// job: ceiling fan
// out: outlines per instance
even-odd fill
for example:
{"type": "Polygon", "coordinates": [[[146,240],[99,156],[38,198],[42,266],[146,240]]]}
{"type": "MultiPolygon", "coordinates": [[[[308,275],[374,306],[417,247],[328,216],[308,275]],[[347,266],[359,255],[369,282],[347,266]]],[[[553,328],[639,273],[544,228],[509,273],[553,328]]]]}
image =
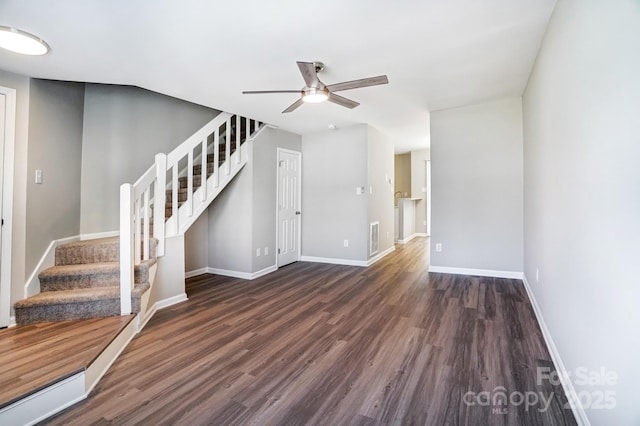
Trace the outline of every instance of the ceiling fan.
{"type": "Polygon", "coordinates": [[[359,103],[336,94],[335,92],[377,85],[388,84],[388,77],[384,75],[339,83],[326,85],[318,79],[318,73],[324,69],[324,64],[321,62],[302,62],[298,61],[297,64],[305,82],[306,86],[299,90],[279,90],[257,91],[243,91],[242,94],[262,94],[285,93],[296,93],[300,94],[300,98],[289,107],[282,112],[289,113],[296,109],[304,103],[317,103],[329,100],[328,101],[350,109],[359,105],[359,103]]]}

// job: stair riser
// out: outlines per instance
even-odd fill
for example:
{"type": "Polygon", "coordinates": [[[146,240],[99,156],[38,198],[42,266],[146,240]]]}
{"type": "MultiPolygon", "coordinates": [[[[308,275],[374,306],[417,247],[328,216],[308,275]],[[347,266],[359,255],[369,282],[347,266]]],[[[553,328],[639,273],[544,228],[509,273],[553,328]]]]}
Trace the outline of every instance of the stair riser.
{"type": "MultiPolygon", "coordinates": [[[[57,277],[40,277],[40,286],[41,292],[69,290],[73,289],[120,286],[120,270],[112,272],[88,275],[65,275],[57,277]]],[[[134,283],[138,284],[149,282],[149,269],[145,266],[141,267],[139,266],[135,268],[134,277],[134,283]]]]}
{"type": "MultiPolygon", "coordinates": [[[[41,322],[46,322],[70,320],[76,320],[103,317],[116,316],[120,315],[120,298],[101,299],[92,301],[74,302],[18,308],[15,309],[16,318],[16,322],[21,325],[31,324],[41,322]]],[[[140,295],[132,297],[132,313],[136,313],[140,312],[140,295]]]]}

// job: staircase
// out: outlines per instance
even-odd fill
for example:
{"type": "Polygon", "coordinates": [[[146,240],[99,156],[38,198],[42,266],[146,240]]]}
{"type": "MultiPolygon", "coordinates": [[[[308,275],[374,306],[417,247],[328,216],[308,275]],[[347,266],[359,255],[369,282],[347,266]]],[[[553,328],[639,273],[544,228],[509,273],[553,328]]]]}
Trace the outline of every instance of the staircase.
{"type": "Polygon", "coordinates": [[[145,310],[144,295],[152,285],[158,258],[164,256],[165,238],[183,234],[248,161],[245,141],[255,136],[262,127],[261,122],[222,112],[169,154],[157,154],[154,163],[136,183],[121,185],[120,237],[116,237],[74,242],[57,247],[55,253],[55,265],[44,270],[38,276],[40,283],[40,293],[17,302],[14,306],[17,325],[41,322],[81,319],[138,313],[145,310]]]}
{"type": "MultiPolygon", "coordinates": [[[[119,237],[114,237],[69,243],[55,248],[55,266],[46,269],[39,274],[41,293],[18,302],[14,305],[17,324],[24,325],[33,323],[94,318],[120,315],[120,286],[119,237]]],[[[140,312],[142,295],[150,288],[150,269],[157,263],[154,253],[151,258],[135,266],[135,284],[131,296],[132,313],[140,312]]],[[[154,239],[150,244],[154,251],[158,241],[154,239]]]]}

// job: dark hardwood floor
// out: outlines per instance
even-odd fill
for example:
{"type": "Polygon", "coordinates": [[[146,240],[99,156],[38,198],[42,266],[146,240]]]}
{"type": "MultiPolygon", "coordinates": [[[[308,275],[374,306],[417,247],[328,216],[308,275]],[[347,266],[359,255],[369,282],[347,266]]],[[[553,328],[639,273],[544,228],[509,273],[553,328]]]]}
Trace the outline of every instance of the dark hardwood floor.
{"type": "Polygon", "coordinates": [[[536,380],[537,367],[553,367],[521,281],[427,273],[428,255],[425,239],[415,239],[370,268],[304,263],[292,264],[258,280],[248,281],[209,275],[188,280],[189,301],[158,312],[104,377],[89,398],[46,422],[55,425],[139,424],[374,425],[378,424],[429,425],[549,425],[576,424],[571,412],[563,407],[566,399],[560,387],[536,380]],[[547,409],[545,403],[532,404],[534,394],[551,400],[547,409]],[[528,406],[519,395],[531,402],[528,406]]]}
{"type": "Polygon", "coordinates": [[[135,315],[33,324],[0,330],[0,409],[41,389],[84,370],[112,341],[135,315]]]}

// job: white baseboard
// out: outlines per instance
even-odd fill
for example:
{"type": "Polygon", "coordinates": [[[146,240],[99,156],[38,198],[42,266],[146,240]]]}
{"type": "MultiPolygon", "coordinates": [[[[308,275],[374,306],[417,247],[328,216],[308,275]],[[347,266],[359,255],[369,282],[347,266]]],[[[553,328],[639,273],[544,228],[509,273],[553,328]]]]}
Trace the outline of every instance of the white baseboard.
{"type": "Polygon", "coordinates": [[[580,400],[574,387],[567,374],[563,374],[568,371],[565,367],[549,330],[544,320],[541,310],[525,275],[523,274],[522,280],[540,328],[553,362],[558,373],[557,377],[559,378],[566,396],[569,400],[575,402],[572,406],[572,410],[578,424],[582,426],[589,426],[590,422],[583,407],[579,402],[580,400]]]}
{"type": "Polygon", "coordinates": [[[277,265],[273,265],[253,273],[229,270],[216,268],[202,268],[207,270],[206,271],[201,273],[207,273],[248,280],[252,280],[260,277],[277,270],[277,265]]]}
{"type": "Polygon", "coordinates": [[[397,240],[397,243],[400,244],[405,244],[409,242],[415,238],[419,236],[419,234],[415,233],[406,238],[397,240]]]}
{"type": "Polygon", "coordinates": [[[446,267],[430,265],[429,268],[429,272],[453,274],[464,275],[477,276],[501,278],[514,279],[523,279],[523,273],[516,271],[504,271],[494,270],[474,269],[468,268],[446,267]]]}
{"type": "Polygon", "coordinates": [[[15,327],[17,325],[15,316],[11,316],[9,321],[8,328],[15,327]]]}
{"type": "Polygon", "coordinates": [[[389,254],[395,251],[395,245],[392,245],[392,246],[367,261],[367,266],[370,266],[377,262],[389,254]]]}
{"type": "Polygon", "coordinates": [[[186,272],[185,275],[185,279],[191,278],[197,276],[205,274],[210,273],[209,270],[211,268],[205,267],[186,272]]]}
{"type": "Polygon", "coordinates": [[[334,258],[330,258],[310,256],[301,256],[301,261],[310,262],[323,263],[352,266],[357,266],[364,267],[368,266],[368,261],[355,260],[334,258]]]}
{"type": "Polygon", "coordinates": [[[189,300],[185,292],[180,294],[169,298],[160,300],[155,302],[151,308],[147,311],[144,317],[139,321],[138,328],[138,332],[143,329],[154,314],[158,310],[189,300]]]}
{"type": "Polygon", "coordinates": [[[426,233],[415,233],[415,236],[420,237],[428,237],[428,234],[426,233]]]}
{"type": "Polygon", "coordinates": [[[117,231],[111,231],[96,233],[82,234],[79,236],[80,240],[88,240],[101,238],[105,238],[119,236],[119,230],[115,230],[117,231]]]}

